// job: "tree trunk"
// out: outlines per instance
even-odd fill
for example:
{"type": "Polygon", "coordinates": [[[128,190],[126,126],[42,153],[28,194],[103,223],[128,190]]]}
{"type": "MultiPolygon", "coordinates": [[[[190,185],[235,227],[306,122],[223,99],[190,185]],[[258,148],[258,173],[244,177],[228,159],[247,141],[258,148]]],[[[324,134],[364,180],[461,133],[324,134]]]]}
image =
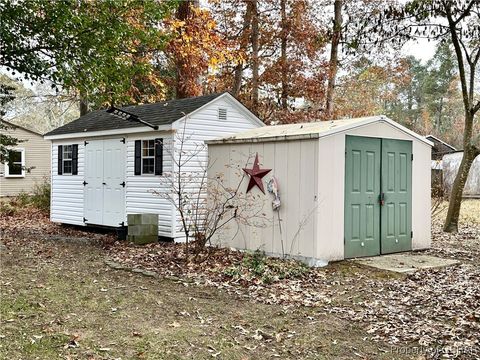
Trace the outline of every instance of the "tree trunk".
{"type": "MultiPolygon", "coordinates": [[[[247,1],[246,11],[244,17],[242,32],[240,40],[240,51],[246,52],[248,46],[250,30],[251,27],[253,10],[254,10],[253,1],[247,1]]],[[[235,69],[234,76],[234,83],[232,87],[232,93],[234,96],[238,96],[240,92],[242,84],[243,78],[243,63],[238,63],[235,69]]]]}
{"type": "Polygon", "coordinates": [[[449,206],[443,230],[446,232],[458,232],[458,222],[464,187],[473,161],[480,151],[473,143],[473,126],[475,114],[480,108],[480,102],[474,105],[476,65],[480,57],[480,50],[477,46],[469,55],[465,46],[462,46],[462,39],[458,36],[457,29],[458,20],[454,20],[452,16],[452,11],[448,3],[444,3],[445,11],[449,26],[450,33],[457,60],[465,114],[465,127],[463,137],[464,154],[452,187],[449,206]],[[462,48],[465,53],[465,57],[469,67],[467,74],[462,48]]]}
{"type": "Polygon", "coordinates": [[[251,33],[252,55],[252,89],[251,93],[252,101],[252,109],[255,114],[258,114],[259,94],[258,88],[259,86],[259,28],[258,11],[257,0],[252,0],[251,2],[253,7],[252,14],[252,29],[251,33]]]}
{"type": "Polygon", "coordinates": [[[450,197],[448,210],[443,230],[446,232],[458,232],[458,223],[464,187],[470,171],[471,166],[476,157],[480,154],[480,150],[472,144],[473,122],[474,115],[467,111],[465,122],[464,143],[464,154],[452,187],[450,197]]]}
{"type": "Polygon", "coordinates": [[[79,107],[80,111],[80,116],[86,115],[89,111],[88,106],[88,101],[84,92],[82,91],[80,91],[79,107]]]}
{"type": "Polygon", "coordinates": [[[334,105],[334,94],[338,63],[338,49],[341,35],[342,19],[342,15],[341,13],[343,0],[335,0],[334,5],[334,16],[333,31],[331,45],[331,49],[329,65],[329,72],[327,89],[326,100],[325,116],[325,120],[329,120],[333,117],[334,105]]]}
{"type": "MultiPolygon", "coordinates": [[[[176,70],[176,98],[184,98],[189,97],[193,95],[188,92],[188,84],[185,83],[186,79],[188,79],[188,74],[190,65],[181,59],[175,59],[176,70]]],[[[180,2],[175,15],[177,19],[183,21],[187,21],[192,14],[192,9],[199,6],[199,0],[186,0],[180,2]]]]}
{"type": "Polygon", "coordinates": [[[287,52],[287,38],[288,34],[287,25],[286,4],[286,0],[281,0],[281,54],[280,58],[281,66],[281,109],[287,109],[288,105],[288,83],[287,52]]]}

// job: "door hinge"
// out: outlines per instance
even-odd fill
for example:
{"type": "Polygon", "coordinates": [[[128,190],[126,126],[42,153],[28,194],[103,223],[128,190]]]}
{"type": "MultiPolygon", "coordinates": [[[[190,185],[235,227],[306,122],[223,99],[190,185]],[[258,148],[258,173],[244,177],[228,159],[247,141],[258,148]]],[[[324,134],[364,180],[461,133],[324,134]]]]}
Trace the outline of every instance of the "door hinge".
{"type": "Polygon", "coordinates": [[[126,183],[125,185],[125,181],[119,184],[123,187],[125,187],[126,183]]]}
{"type": "Polygon", "coordinates": [[[411,231],[411,237],[413,240],[413,231],[411,231]]]}
{"type": "Polygon", "coordinates": [[[84,142],[84,146],[85,146],[90,142],[85,141],[84,142]]]}
{"type": "Polygon", "coordinates": [[[104,182],[101,184],[106,185],[106,183],[104,182]]]}
{"type": "Polygon", "coordinates": [[[124,145],[126,142],[126,140],[127,139],[123,138],[119,141],[122,142],[124,145]]]}
{"type": "Polygon", "coordinates": [[[413,162],[413,154],[411,154],[411,159],[413,162]]]}
{"type": "Polygon", "coordinates": [[[83,185],[86,186],[88,183],[89,182],[83,181],[83,185]]]}
{"type": "Polygon", "coordinates": [[[83,218],[83,222],[85,223],[89,220],[88,219],[87,220],[84,216],[83,218]]]}

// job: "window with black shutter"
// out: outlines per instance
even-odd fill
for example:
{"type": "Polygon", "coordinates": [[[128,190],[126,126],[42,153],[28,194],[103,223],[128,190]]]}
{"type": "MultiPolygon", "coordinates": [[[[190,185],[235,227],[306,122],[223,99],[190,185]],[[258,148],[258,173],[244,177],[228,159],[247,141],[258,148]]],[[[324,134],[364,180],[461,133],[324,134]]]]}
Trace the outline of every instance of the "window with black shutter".
{"type": "Polygon", "coordinates": [[[157,138],[158,139],[138,140],[135,141],[135,152],[134,175],[162,175],[163,171],[163,139],[157,138]]]}
{"type": "Polygon", "coordinates": [[[57,168],[58,175],[78,175],[78,144],[74,144],[70,145],[59,145],[58,148],[58,170],[57,168]]]}

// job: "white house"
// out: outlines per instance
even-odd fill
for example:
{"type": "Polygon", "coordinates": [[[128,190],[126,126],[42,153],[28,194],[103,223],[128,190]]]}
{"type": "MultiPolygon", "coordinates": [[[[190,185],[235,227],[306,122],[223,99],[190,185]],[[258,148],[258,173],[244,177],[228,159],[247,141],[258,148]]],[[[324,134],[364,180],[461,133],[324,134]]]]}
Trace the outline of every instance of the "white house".
{"type": "Polygon", "coordinates": [[[430,180],[431,142],[384,116],[374,116],[365,118],[298,124],[271,126],[248,130],[231,136],[207,142],[211,166],[209,178],[223,172],[226,187],[235,187],[239,185],[247,192],[252,184],[250,173],[259,174],[253,182],[250,192],[263,207],[263,212],[269,221],[261,227],[241,224],[234,224],[221,230],[215,239],[216,243],[241,249],[260,250],[275,256],[287,255],[320,265],[335,260],[428,248],[431,240],[430,225],[430,180]],[[263,193],[257,184],[263,184],[263,193]],[[258,156],[258,167],[254,160],[258,156]],[[271,193],[267,190],[269,181],[271,193]]]}
{"type": "MultiPolygon", "coordinates": [[[[183,235],[174,206],[166,199],[151,192],[167,191],[165,182],[161,182],[161,177],[174,171],[172,156],[178,156],[178,141],[174,133],[185,130],[184,150],[193,149],[196,145],[207,140],[262,126],[262,122],[229,93],[223,93],[191,98],[167,101],[158,103],[94,111],[46,134],[45,139],[51,140],[52,191],[51,200],[51,221],[61,223],[80,225],[96,225],[114,227],[127,225],[127,214],[156,213],[159,218],[159,236],[176,239],[183,235]]],[[[206,150],[197,155],[182,171],[192,172],[207,161],[206,150]]]]}

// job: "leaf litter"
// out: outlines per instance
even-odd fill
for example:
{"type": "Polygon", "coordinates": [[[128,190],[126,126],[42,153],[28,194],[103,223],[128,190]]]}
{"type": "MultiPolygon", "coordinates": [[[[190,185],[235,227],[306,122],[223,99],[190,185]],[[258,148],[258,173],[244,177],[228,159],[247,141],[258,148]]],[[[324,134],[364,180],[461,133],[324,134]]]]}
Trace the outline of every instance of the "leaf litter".
{"type": "MultiPolygon", "coordinates": [[[[381,276],[376,272],[344,263],[331,265],[325,268],[309,268],[295,261],[267,258],[255,253],[246,253],[228,249],[210,249],[208,262],[185,264],[185,249],[184,244],[160,243],[143,246],[136,246],[122,242],[115,242],[112,234],[96,234],[77,228],[52,224],[42,213],[29,211],[11,217],[0,215],[0,223],[3,247],[17,245],[19,239],[28,239],[28,245],[32,246],[32,238],[39,240],[62,240],[79,239],[101,244],[106,251],[106,258],[120,269],[133,269],[180,282],[186,286],[197,285],[212,286],[240,297],[268,304],[279,305],[286,311],[293,307],[305,306],[315,308],[319,314],[328,313],[363,324],[366,333],[365,340],[384,341],[395,347],[418,342],[423,354],[430,358],[474,358],[480,356],[480,228],[479,223],[471,223],[461,227],[458,234],[444,234],[439,223],[432,224],[432,247],[424,253],[461,260],[461,264],[440,269],[422,270],[406,276],[381,276]],[[14,239],[16,244],[10,244],[8,239],[14,239]]],[[[252,333],[238,325],[239,334],[266,341],[281,341],[283,334],[270,334],[259,328],[252,333]]],[[[178,327],[181,323],[173,322],[169,326],[178,327]]],[[[72,342],[70,346],[79,345],[72,342]]]]}

